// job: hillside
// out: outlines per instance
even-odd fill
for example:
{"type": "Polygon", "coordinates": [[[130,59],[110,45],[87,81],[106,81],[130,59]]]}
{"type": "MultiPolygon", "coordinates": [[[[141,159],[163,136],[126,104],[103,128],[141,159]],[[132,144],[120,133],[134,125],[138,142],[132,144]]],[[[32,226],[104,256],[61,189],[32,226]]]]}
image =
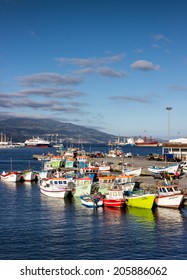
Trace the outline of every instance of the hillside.
{"type": "Polygon", "coordinates": [[[0,133],[4,134],[8,137],[12,139],[13,142],[24,142],[26,139],[34,137],[40,137],[51,140],[55,141],[55,139],[62,140],[63,142],[67,141],[73,143],[108,143],[109,140],[116,138],[116,136],[101,132],[95,129],[88,128],[81,126],[76,125],[69,123],[65,123],[49,119],[40,119],[18,118],[10,118],[12,119],[0,120],[0,133]]]}

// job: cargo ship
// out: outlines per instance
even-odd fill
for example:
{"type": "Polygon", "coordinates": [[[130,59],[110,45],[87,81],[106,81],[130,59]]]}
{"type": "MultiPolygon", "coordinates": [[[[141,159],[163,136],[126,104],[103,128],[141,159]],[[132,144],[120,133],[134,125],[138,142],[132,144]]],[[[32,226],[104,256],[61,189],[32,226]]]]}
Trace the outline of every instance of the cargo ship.
{"type": "Polygon", "coordinates": [[[135,140],[135,144],[136,146],[145,147],[155,147],[159,146],[159,145],[158,141],[154,140],[151,136],[149,140],[148,141],[147,137],[143,137],[145,138],[137,138],[139,139],[135,140]]]}

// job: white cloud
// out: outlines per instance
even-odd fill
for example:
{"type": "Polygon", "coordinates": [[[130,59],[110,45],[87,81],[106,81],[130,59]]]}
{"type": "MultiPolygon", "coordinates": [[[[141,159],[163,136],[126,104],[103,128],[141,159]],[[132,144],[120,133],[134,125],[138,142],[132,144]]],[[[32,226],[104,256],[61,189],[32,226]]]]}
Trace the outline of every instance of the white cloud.
{"type": "Polygon", "coordinates": [[[158,65],[153,64],[153,62],[144,60],[140,60],[136,61],[130,65],[131,67],[132,68],[136,70],[141,70],[148,71],[152,70],[156,71],[160,69],[160,66],[158,65]]]}
{"type": "Polygon", "coordinates": [[[170,88],[177,91],[187,91],[187,86],[175,85],[171,85],[170,88]]]}
{"type": "Polygon", "coordinates": [[[33,86],[41,84],[50,84],[59,85],[74,84],[78,84],[83,80],[80,78],[72,76],[62,75],[55,73],[37,73],[39,74],[34,74],[26,76],[23,76],[17,77],[17,79],[23,87],[24,86],[33,86]]]}
{"type": "Polygon", "coordinates": [[[152,33],[151,38],[156,41],[161,41],[170,42],[170,39],[165,36],[166,35],[160,34],[153,34],[152,33]]]}
{"type": "Polygon", "coordinates": [[[97,69],[97,73],[99,73],[101,75],[111,77],[125,77],[127,75],[126,72],[122,71],[118,71],[108,67],[101,67],[97,69]]]}
{"type": "Polygon", "coordinates": [[[120,61],[124,58],[124,54],[119,54],[117,55],[104,57],[100,57],[82,58],[69,58],[63,57],[59,58],[55,58],[56,61],[59,62],[60,65],[67,65],[65,64],[75,65],[81,67],[97,67],[101,65],[107,65],[105,64],[115,63],[120,61]]]}

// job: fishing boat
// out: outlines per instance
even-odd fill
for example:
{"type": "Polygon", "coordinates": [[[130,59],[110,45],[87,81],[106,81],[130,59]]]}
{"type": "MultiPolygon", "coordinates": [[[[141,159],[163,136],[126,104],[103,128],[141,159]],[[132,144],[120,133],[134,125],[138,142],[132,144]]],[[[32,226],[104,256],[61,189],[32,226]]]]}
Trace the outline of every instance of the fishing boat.
{"type": "Polygon", "coordinates": [[[108,194],[109,194],[109,190],[111,189],[114,182],[116,178],[116,175],[111,175],[103,176],[99,175],[98,177],[97,175],[98,183],[98,192],[99,192],[105,195],[108,194]]]}
{"type": "Polygon", "coordinates": [[[103,205],[107,207],[113,207],[120,208],[124,207],[125,203],[125,199],[116,199],[118,198],[114,199],[110,198],[111,199],[107,198],[103,200],[103,205]]]}
{"type": "Polygon", "coordinates": [[[73,195],[75,190],[74,185],[71,180],[72,179],[62,178],[50,178],[46,179],[40,180],[40,189],[41,193],[51,197],[60,198],[64,198],[68,196],[69,195],[73,195]]]}
{"type": "Polygon", "coordinates": [[[184,196],[181,192],[176,185],[158,185],[158,194],[155,199],[155,203],[157,206],[169,208],[179,208],[181,205],[184,198],[184,196]]]}
{"type": "Polygon", "coordinates": [[[156,166],[148,166],[148,171],[149,171],[154,174],[162,173],[167,172],[167,173],[171,173],[175,174],[175,173],[177,170],[179,166],[179,164],[175,164],[175,165],[166,166],[162,167],[156,166]]]}
{"type": "Polygon", "coordinates": [[[53,172],[53,168],[52,170],[47,170],[41,169],[43,170],[36,171],[38,175],[38,178],[39,180],[44,179],[51,178],[54,171],[53,172]]]}
{"type": "Polygon", "coordinates": [[[105,196],[107,197],[103,199],[103,205],[109,207],[121,208],[124,207],[125,203],[126,203],[126,199],[123,196],[124,191],[121,189],[114,189],[110,190],[108,195],[105,196]]]}
{"type": "Polygon", "coordinates": [[[23,177],[21,172],[19,171],[14,171],[6,172],[4,170],[0,176],[2,181],[9,182],[18,182],[23,181],[23,177]]]}
{"type": "Polygon", "coordinates": [[[140,208],[151,209],[152,209],[154,204],[155,198],[156,195],[154,194],[146,193],[142,190],[138,189],[140,190],[127,191],[125,192],[124,197],[125,197],[127,206],[140,208]]]}
{"type": "Polygon", "coordinates": [[[39,180],[38,179],[38,174],[35,172],[31,170],[26,170],[22,171],[22,173],[23,181],[30,182],[39,180]]]}
{"type": "Polygon", "coordinates": [[[89,194],[90,196],[92,189],[93,183],[93,179],[89,177],[83,177],[81,178],[76,178],[75,183],[74,196],[76,197],[80,197],[82,195],[89,194]]]}
{"type": "Polygon", "coordinates": [[[124,191],[130,191],[128,190],[132,191],[135,185],[134,176],[122,174],[117,176],[116,177],[113,184],[112,188],[116,189],[117,188],[122,189],[124,191]]]}
{"type": "Polygon", "coordinates": [[[98,175],[99,173],[99,166],[85,166],[87,167],[80,168],[80,174],[82,174],[84,176],[90,176],[88,175],[93,174],[98,175]]]}
{"type": "Polygon", "coordinates": [[[95,208],[102,207],[103,205],[103,196],[95,195],[81,195],[80,198],[82,205],[83,205],[90,208],[95,208]]]}
{"type": "Polygon", "coordinates": [[[140,167],[136,168],[124,168],[122,172],[124,175],[134,176],[137,177],[141,175],[142,168],[140,167]]]}

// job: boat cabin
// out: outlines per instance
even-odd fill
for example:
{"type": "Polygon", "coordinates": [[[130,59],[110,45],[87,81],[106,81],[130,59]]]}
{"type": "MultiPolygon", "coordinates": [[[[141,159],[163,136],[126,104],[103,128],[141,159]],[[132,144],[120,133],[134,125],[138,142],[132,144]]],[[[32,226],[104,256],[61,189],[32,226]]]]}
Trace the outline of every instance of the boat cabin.
{"type": "Polygon", "coordinates": [[[91,167],[80,168],[80,173],[83,174],[87,175],[88,174],[98,174],[99,172],[99,167],[95,167],[94,165],[93,167],[89,166],[91,167]]]}
{"type": "Polygon", "coordinates": [[[134,182],[134,176],[122,175],[121,175],[117,177],[116,178],[114,182],[114,183],[119,184],[125,184],[134,182]]]}
{"type": "Polygon", "coordinates": [[[90,184],[92,184],[93,180],[92,178],[87,177],[85,178],[77,178],[76,181],[76,186],[86,186],[90,184]]]}
{"type": "Polygon", "coordinates": [[[159,194],[164,195],[177,194],[181,193],[181,192],[176,185],[169,185],[165,186],[167,185],[161,185],[163,186],[158,186],[158,190],[159,194]]]}
{"type": "Polygon", "coordinates": [[[100,176],[96,177],[98,178],[98,181],[99,185],[104,184],[112,184],[116,178],[117,177],[113,175],[109,176],[111,175],[107,176],[100,176]]]}
{"type": "Polygon", "coordinates": [[[108,197],[110,197],[110,199],[120,199],[124,198],[124,190],[120,189],[113,189],[109,191],[109,193],[108,197]]]}

